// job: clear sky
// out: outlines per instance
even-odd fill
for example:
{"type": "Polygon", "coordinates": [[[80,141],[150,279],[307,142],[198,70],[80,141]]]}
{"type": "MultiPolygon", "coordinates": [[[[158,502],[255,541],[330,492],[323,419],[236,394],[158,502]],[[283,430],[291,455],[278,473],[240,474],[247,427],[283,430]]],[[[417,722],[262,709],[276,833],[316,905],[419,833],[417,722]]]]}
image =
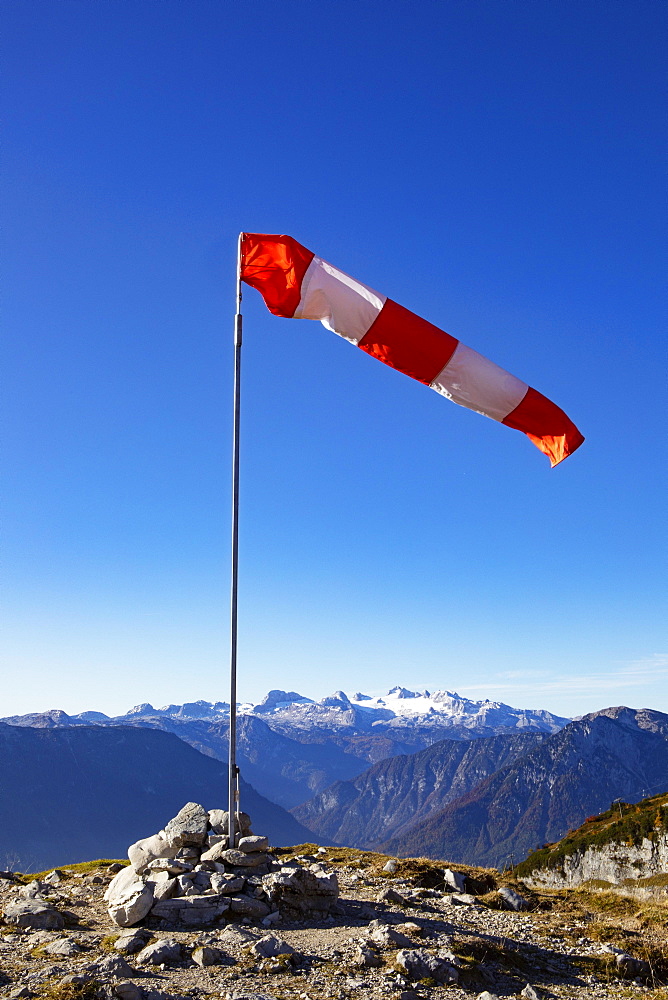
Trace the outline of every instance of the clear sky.
{"type": "Polygon", "coordinates": [[[522,434],[463,409],[365,355],[313,322],[274,319],[252,289],[245,294],[239,697],[258,700],[269,688],[295,689],[316,698],[336,690],[380,692],[394,685],[447,689],[572,715],[619,703],[668,710],[666,611],[665,93],[666,5],[652,0],[489,0],[232,2],[228,0],[11,0],[3,5],[4,125],[3,676],[0,715],[53,708],[122,712],[134,704],[227,699],[232,340],[237,232],[288,233],[323,257],[460,338],[560,404],[587,437],[579,451],[555,470],[522,434]]]}

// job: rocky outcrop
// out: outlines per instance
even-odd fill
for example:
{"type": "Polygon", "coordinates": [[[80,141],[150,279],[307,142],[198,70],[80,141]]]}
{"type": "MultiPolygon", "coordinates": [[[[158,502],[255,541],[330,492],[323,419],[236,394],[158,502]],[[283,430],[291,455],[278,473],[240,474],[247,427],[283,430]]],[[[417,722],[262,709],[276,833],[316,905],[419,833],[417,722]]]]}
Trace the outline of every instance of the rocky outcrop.
{"type": "Polygon", "coordinates": [[[665,833],[653,839],[644,838],[640,845],[613,843],[588,847],[563,857],[555,868],[537,869],[524,878],[529,884],[548,887],[575,887],[588,880],[599,880],[619,884],[626,880],[635,880],[668,873],[668,834],[665,833]]]}

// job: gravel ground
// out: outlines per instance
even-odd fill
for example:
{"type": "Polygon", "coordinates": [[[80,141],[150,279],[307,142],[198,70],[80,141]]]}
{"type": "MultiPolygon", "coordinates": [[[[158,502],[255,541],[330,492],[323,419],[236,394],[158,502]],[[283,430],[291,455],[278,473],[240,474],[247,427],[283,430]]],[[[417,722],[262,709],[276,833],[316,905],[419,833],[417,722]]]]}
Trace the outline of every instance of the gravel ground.
{"type": "MultiPolygon", "coordinates": [[[[121,1000],[159,1000],[170,997],[275,1000],[342,1000],[346,998],[373,998],[467,1000],[494,997],[582,998],[588,1000],[637,996],[668,1000],[668,993],[656,984],[622,981],[603,969],[605,946],[586,938],[586,924],[578,925],[541,912],[519,913],[492,909],[476,900],[457,902],[441,890],[421,889],[409,880],[362,872],[353,864],[335,864],[341,890],[341,914],[318,921],[296,923],[282,920],[269,929],[299,953],[290,960],[258,959],[248,954],[248,946],[268,931],[256,923],[204,931],[153,931],[153,938],[176,938],[185,948],[179,964],[142,968],[132,954],[124,956],[132,968],[123,978],[90,969],[93,964],[117,953],[110,938],[121,931],[109,918],[102,897],[112,875],[106,866],[84,872],[70,870],[53,889],[52,901],[66,916],[67,926],[61,931],[28,931],[0,922],[0,995],[14,998],[46,995],[71,1000],[85,996],[86,983],[93,978],[105,988],[100,995],[121,1000]],[[461,956],[460,984],[450,986],[408,981],[395,968],[397,947],[381,949],[382,966],[362,969],[355,962],[355,951],[373,919],[399,927],[417,947],[433,953],[445,948],[461,956]],[[203,944],[222,951],[222,963],[199,968],[189,956],[203,944]],[[389,885],[411,898],[410,908],[376,901],[379,893],[389,885]],[[80,950],[69,958],[47,953],[53,942],[71,940],[80,950]]],[[[0,910],[21,894],[21,884],[6,878],[0,879],[0,910]]]]}

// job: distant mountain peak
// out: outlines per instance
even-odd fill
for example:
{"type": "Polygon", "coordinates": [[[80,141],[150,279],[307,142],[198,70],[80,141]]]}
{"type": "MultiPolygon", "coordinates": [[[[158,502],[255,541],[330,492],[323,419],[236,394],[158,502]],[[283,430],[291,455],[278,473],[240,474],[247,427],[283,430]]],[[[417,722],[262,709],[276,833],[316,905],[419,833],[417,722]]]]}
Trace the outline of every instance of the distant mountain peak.
{"type": "Polygon", "coordinates": [[[313,704],[313,700],[293,691],[288,692],[278,689],[271,689],[259,704],[251,707],[251,712],[267,712],[282,708],[286,708],[295,704],[313,704]]]}
{"type": "Polygon", "coordinates": [[[389,696],[395,695],[397,698],[404,699],[411,699],[424,696],[429,697],[428,692],[421,693],[412,691],[403,687],[397,686],[389,690],[387,694],[389,696]]]}
{"type": "Polygon", "coordinates": [[[321,699],[320,704],[327,707],[341,707],[345,709],[350,709],[353,707],[347,695],[343,691],[339,690],[332,695],[321,699]]]}

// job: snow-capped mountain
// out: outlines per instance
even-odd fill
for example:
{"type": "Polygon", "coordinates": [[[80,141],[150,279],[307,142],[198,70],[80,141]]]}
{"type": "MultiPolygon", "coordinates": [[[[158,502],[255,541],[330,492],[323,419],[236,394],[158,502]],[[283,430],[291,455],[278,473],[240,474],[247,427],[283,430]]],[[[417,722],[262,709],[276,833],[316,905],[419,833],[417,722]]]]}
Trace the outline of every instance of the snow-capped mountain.
{"type": "MultiPolygon", "coordinates": [[[[411,731],[410,741],[417,730],[434,731],[448,730],[442,736],[469,739],[514,730],[554,733],[571,721],[540,709],[519,709],[491,700],[473,701],[448,690],[414,691],[401,687],[394,687],[380,698],[359,692],[350,697],[343,690],[316,701],[293,691],[271,690],[259,704],[242,703],[237,706],[239,714],[259,717],[271,728],[300,739],[304,732],[354,730],[365,734],[402,730],[411,731]]],[[[229,703],[198,701],[155,708],[149,703],[143,703],[112,719],[99,712],[87,711],[71,717],[59,710],[7,718],[2,721],[15,725],[46,726],[134,721],[146,717],[186,720],[225,721],[229,715],[229,703]]]]}
{"type": "MultiPolygon", "coordinates": [[[[415,692],[402,687],[395,687],[381,697],[370,696],[357,691],[351,698],[343,690],[316,701],[295,692],[271,690],[259,704],[243,703],[238,706],[239,714],[259,716],[273,728],[281,730],[294,728],[298,730],[355,728],[364,731],[392,728],[453,728],[471,731],[464,738],[493,734],[510,729],[555,732],[571,721],[540,709],[519,709],[491,700],[473,701],[448,690],[415,692]]],[[[157,709],[147,703],[131,708],[126,717],[157,716],[185,719],[225,719],[229,713],[229,704],[222,702],[198,701],[181,705],[170,705],[157,709]]]]}

